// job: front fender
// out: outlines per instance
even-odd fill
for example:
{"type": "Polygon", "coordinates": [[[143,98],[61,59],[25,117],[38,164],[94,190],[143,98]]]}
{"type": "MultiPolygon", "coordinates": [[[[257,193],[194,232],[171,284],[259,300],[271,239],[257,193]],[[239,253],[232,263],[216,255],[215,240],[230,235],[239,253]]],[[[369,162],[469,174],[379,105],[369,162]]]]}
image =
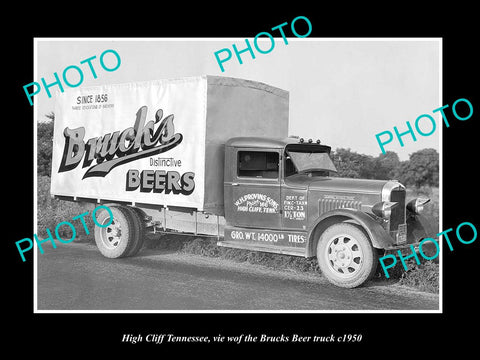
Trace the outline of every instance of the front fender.
{"type": "Polygon", "coordinates": [[[417,243],[425,238],[432,238],[436,236],[436,232],[433,228],[431,221],[422,215],[416,215],[409,212],[406,220],[407,226],[407,243],[409,244],[413,243],[417,243]]]}
{"type": "Polygon", "coordinates": [[[351,222],[361,226],[367,234],[374,248],[385,249],[395,245],[395,241],[383,227],[370,216],[366,213],[355,209],[344,208],[341,208],[323,213],[311,226],[308,230],[306,253],[306,257],[311,257],[316,255],[316,244],[321,234],[327,228],[335,223],[344,222],[351,222]]]}

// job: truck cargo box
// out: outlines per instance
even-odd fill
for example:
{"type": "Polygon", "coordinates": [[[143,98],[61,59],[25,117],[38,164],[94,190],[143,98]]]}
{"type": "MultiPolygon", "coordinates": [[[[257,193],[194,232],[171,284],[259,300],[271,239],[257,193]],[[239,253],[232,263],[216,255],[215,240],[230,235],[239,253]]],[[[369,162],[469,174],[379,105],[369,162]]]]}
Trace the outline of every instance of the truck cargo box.
{"type": "Polygon", "coordinates": [[[224,144],[229,138],[239,136],[261,136],[267,134],[272,137],[285,138],[288,134],[288,92],[259,82],[234,78],[211,76],[194,77],[91,87],[66,92],[56,95],[52,169],[51,194],[76,200],[92,200],[98,202],[122,202],[127,204],[187,208],[223,216],[223,190],[224,144]]]}

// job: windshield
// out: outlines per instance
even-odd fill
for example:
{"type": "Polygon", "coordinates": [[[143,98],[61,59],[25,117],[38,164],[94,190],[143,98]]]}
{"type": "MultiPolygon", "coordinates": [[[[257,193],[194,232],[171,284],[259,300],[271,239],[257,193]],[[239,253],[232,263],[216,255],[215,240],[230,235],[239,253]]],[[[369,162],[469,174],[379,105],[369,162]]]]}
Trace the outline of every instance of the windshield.
{"type": "MultiPolygon", "coordinates": [[[[316,152],[298,151],[286,150],[287,156],[287,172],[286,176],[292,175],[296,173],[319,172],[327,172],[327,176],[329,171],[334,172],[338,172],[328,153],[324,152],[316,152]],[[288,164],[290,160],[294,168],[290,166],[290,170],[288,164]]],[[[318,175],[324,175],[323,173],[318,175]]]]}

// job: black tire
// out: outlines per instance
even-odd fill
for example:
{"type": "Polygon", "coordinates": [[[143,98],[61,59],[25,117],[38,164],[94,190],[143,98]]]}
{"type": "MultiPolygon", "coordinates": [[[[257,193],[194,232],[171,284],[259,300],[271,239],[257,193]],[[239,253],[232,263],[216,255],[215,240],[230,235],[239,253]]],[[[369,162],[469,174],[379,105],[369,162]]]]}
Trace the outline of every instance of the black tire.
{"type": "MultiPolygon", "coordinates": [[[[113,218],[108,226],[103,227],[99,226],[95,226],[95,240],[97,247],[102,254],[104,256],[108,258],[119,258],[127,256],[135,244],[135,232],[136,226],[133,217],[128,209],[118,206],[108,206],[113,215],[113,218]]],[[[96,214],[97,222],[101,225],[107,224],[110,220],[110,215],[107,210],[101,209],[96,214]]]]}
{"type": "Polygon", "coordinates": [[[372,277],[376,270],[378,260],[378,256],[369,239],[360,226],[349,223],[338,223],[327,228],[321,235],[317,244],[317,260],[320,268],[324,276],[332,283],[340,287],[351,288],[357,287],[361,285],[372,277]]]}
{"type": "Polygon", "coordinates": [[[130,207],[124,207],[129,212],[134,224],[133,239],[132,245],[127,254],[127,256],[135,256],[140,250],[144,246],[145,229],[142,218],[140,214],[140,210],[130,207]]]}

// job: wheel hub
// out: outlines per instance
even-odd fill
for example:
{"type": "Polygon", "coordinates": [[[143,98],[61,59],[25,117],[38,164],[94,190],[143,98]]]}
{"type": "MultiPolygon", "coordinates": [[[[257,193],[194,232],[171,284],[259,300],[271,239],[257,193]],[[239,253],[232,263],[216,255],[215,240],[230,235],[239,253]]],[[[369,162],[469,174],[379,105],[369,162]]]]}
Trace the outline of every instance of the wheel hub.
{"type": "Polygon", "coordinates": [[[120,224],[115,221],[115,219],[113,219],[110,225],[102,229],[101,234],[101,238],[106,247],[110,248],[114,248],[117,247],[121,240],[121,237],[122,233],[120,224]]]}
{"type": "Polygon", "coordinates": [[[347,235],[339,235],[330,240],[326,248],[326,258],[329,265],[339,276],[350,276],[359,270],[363,261],[363,254],[357,240],[351,236],[347,235]]]}

